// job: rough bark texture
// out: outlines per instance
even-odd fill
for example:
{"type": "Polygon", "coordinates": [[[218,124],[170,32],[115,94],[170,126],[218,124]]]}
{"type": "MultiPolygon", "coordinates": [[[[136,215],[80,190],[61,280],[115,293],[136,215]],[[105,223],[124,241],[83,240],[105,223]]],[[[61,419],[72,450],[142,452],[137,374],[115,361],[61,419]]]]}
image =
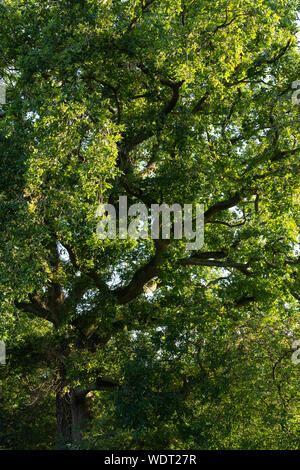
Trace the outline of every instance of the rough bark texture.
{"type": "Polygon", "coordinates": [[[73,389],[69,392],[63,394],[57,393],[56,398],[57,433],[57,447],[63,447],[66,443],[75,442],[79,442],[82,438],[82,434],[90,419],[88,409],[86,395],[77,395],[73,389]]]}
{"type": "Polygon", "coordinates": [[[73,390],[71,393],[71,405],[72,427],[72,438],[73,442],[79,442],[82,438],[82,434],[84,430],[89,422],[90,418],[88,410],[86,395],[82,394],[78,395],[73,390]]]}
{"type": "Polygon", "coordinates": [[[56,438],[58,447],[64,446],[67,442],[71,442],[72,438],[72,418],[70,402],[70,394],[66,393],[62,394],[60,390],[56,395],[56,409],[57,431],[56,438]]]}

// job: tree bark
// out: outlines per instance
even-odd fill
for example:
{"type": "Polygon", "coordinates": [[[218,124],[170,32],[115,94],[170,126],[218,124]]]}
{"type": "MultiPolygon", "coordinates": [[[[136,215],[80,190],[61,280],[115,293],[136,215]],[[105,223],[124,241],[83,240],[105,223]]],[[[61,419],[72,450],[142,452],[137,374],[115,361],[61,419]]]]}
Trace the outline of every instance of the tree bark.
{"type": "Polygon", "coordinates": [[[71,406],[72,428],[72,438],[73,442],[77,442],[81,441],[83,432],[90,420],[90,416],[89,414],[86,395],[84,394],[79,394],[72,390],[71,393],[71,406]]]}
{"type": "Polygon", "coordinates": [[[63,393],[57,393],[56,398],[56,407],[57,429],[57,447],[65,447],[66,444],[74,442],[80,442],[82,438],[83,432],[90,420],[88,409],[86,396],[82,394],[77,394],[73,389],[72,391],[62,394],[63,393]]]}
{"type": "Polygon", "coordinates": [[[98,378],[95,382],[90,383],[85,389],[78,387],[74,389],[70,388],[67,392],[65,391],[67,386],[66,375],[64,366],[62,365],[59,371],[59,378],[57,382],[56,393],[56,406],[57,428],[57,448],[63,448],[70,443],[77,443],[81,441],[83,437],[83,434],[91,419],[88,407],[88,393],[96,390],[107,391],[111,391],[120,385],[117,382],[105,377],[98,378]]]}
{"type": "Polygon", "coordinates": [[[72,421],[71,406],[70,402],[71,400],[70,393],[64,393],[63,394],[61,390],[56,393],[56,414],[57,428],[56,439],[58,448],[62,448],[68,443],[72,442],[72,421]]]}
{"type": "Polygon", "coordinates": [[[56,419],[57,423],[56,444],[56,448],[64,448],[68,444],[75,442],[79,442],[82,438],[83,431],[89,421],[89,416],[86,395],[86,393],[79,389],[68,389],[67,384],[65,367],[62,363],[58,371],[58,378],[56,386],[56,419]]]}

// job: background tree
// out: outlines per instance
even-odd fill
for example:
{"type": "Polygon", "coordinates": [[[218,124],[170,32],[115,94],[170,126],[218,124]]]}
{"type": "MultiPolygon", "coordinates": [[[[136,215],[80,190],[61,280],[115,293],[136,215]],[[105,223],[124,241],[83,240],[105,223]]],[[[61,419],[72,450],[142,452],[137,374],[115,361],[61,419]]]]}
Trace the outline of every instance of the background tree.
{"type": "MultiPolygon", "coordinates": [[[[123,403],[139,403],[139,417],[153,434],[136,438],[134,446],[156,445],[154,429],[165,425],[163,445],[213,447],[216,440],[220,446],[264,446],[269,434],[259,417],[263,400],[267,400],[265,420],[290,431],[286,446],[295,447],[296,438],[291,429],[296,421],[295,376],[285,398],[276,397],[275,412],[270,397],[279,392],[277,371],[281,349],[267,333],[267,325],[278,320],[286,358],[297,330],[299,263],[297,223],[299,219],[299,106],[292,101],[292,83],[300,77],[299,54],[296,45],[296,2],[286,1],[146,1],[7,1],[0,3],[1,76],[7,85],[7,104],[1,107],[0,268],[2,335],[8,344],[9,364],[3,376],[3,389],[8,390],[7,370],[23,378],[27,367],[32,371],[32,383],[47,384],[56,396],[57,442],[79,441],[97,403],[96,396],[119,416],[123,403]],[[118,203],[119,195],[127,195],[129,203],[143,202],[148,208],[153,203],[203,203],[205,207],[205,244],[199,252],[187,252],[185,240],[99,240],[95,234],[98,202],[118,203]],[[261,426],[260,443],[242,423],[241,409],[227,403],[230,395],[236,405],[255,374],[257,382],[250,399],[257,425],[261,426]],[[213,409],[224,425],[217,435],[211,420],[202,419],[213,409]],[[181,406],[188,408],[185,426],[171,422],[181,406]],[[145,358],[147,347],[139,344],[144,335],[156,339],[150,348],[151,365],[145,358]],[[275,368],[272,381],[260,390],[270,361],[275,368]],[[144,286],[155,278],[158,289],[151,295],[144,293],[144,286]],[[213,342],[212,324],[218,340],[215,359],[211,353],[213,342]],[[258,357],[263,357],[263,370],[252,372],[258,357]],[[191,393],[196,393],[197,412],[192,412],[191,393]],[[255,357],[255,338],[264,343],[255,357]],[[117,390],[113,406],[106,394],[117,390]],[[252,359],[246,364],[240,360],[247,353],[252,359]],[[158,403],[168,397],[169,408],[158,403]],[[230,429],[226,428],[228,416],[232,416],[230,429]],[[240,438],[232,441],[236,428],[240,438]],[[139,375],[147,381],[139,385],[139,375]]],[[[125,428],[133,424],[125,419],[125,428]]],[[[136,423],[139,433],[143,423],[136,423]]]]}

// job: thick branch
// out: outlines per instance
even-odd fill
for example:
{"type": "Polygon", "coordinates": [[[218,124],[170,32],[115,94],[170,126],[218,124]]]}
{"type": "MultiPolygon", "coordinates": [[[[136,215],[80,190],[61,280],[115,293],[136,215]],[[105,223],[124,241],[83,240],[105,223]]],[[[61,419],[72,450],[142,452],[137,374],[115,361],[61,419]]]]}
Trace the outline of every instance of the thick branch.
{"type": "Polygon", "coordinates": [[[49,321],[58,327],[59,322],[58,318],[53,313],[36,294],[28,294],[29,302],[21,302],[15,301],[14,303],[16,307],[26,313],[30,313],[38,317],[49,321]]]}
{"type": "Polygon", "coordinates": [[[120,168],[124,171],[127,167],[127,162],[129,153],[140,144],[152,137],[156,133],[161,131],[163,127],[165,118],[175,107],[179,99],[179,90],[183,82],[184,81],[175,81],[163,79],[160,79],[161,84],[170,87],[172,90],[172,95],[170,99],[164,106],[159,115],[158,121],[158,125],[156,128],[150,127],[149,129],[139,133],[132,137],[125,138],[125,139],[119,150],[119,156],[120,168]]]}
{"type": "Polygon", "coordinates": [[[227,260],[223,261],[215,260],[216,259],[208,260],[192,257],[188,258],[179,260],[180,264],[184,266],[191,265],[196,265],[212,267],[219,267],[227,269],[228,268],[234,268],[240,271],[244,274],[246,275],[250,275],[250,274],[247,268],[248,268],[248,264],[235,262],[233,261],[227,260]]]}
{"type": "Polygon", "coordinates": [[[156,248],[156,252],[149,262],[143,266],[135,272],[131,281],[126,287],[123,287],[115,291],[119,301],[119,303],[123,305],[133,300],[143,292],[143,287],[149,280],[158,275],[160,270],[159,267],[163,259],[163,255],[169,247],[170,241],[168,240],[158,240],[155,242],[156,248]]]}
{"type": "Polygon", "coordinates": [[[241,202],[243,198],[242,194],[238,193],[236,193],[233,197],[227,200],[223,201],[221,201],[215,204],[205,211],[204,216],[206,220],[208,219],[217,213],[221,211],[223,211],[235,206],[240,202],[241,202]]]}
{"type": "Polygon", "coordinates": [[[94,382],[90,383],[86,388],[82,389],[81,387],[77,387],[74,391],[76,397],[78,398],[83,397],[92,391],[112,391],[121,385],[119,383],[115,381],[105,377],[100,377],[102,378],[97,378],[94,382]]]}

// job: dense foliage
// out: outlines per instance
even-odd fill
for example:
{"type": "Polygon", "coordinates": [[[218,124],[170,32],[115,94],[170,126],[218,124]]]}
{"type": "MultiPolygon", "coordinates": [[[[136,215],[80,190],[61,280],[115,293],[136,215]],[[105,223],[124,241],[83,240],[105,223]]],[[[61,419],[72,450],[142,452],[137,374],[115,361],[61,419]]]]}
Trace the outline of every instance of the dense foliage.
{"type": "Polygon", "coordinates": [[[0,338],[7,343],[7,365],[0,365],[0,449],[41,449],[59,447],[101,449],[300,449],[299,365],[292,363],[293,341],[300,338],[299,309],[299,163],[300,105],[292,99],[294,82],[300,79],[300,61],[297,43],[297,1],[293,0],[56,0],[3,0],[0,4],[0,78],[6,83],[6,104],[0,105],[0,338]],[[200,251],[188,251],[185,239],[98,239],[96,232],[99,201],[118,205],[119,195],[128,196],[128,204],[204,204],[205,240],[200,251]],[[152,294],[144,286],[153,285],[152,294]]]}

